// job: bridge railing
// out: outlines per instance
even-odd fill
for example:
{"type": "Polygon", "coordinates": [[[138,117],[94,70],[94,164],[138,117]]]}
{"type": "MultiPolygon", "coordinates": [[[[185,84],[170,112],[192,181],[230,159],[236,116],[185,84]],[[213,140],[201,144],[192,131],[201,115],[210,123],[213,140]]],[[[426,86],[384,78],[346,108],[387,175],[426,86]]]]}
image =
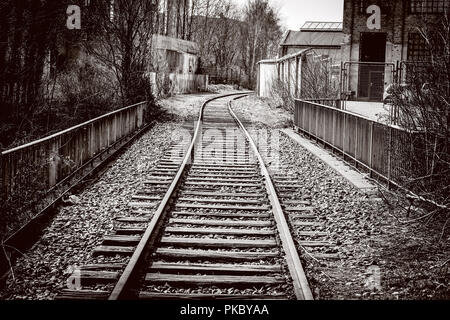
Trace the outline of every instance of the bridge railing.
{"type": "Polygon", "coordinates": [[[402,155],[406,154],[411,145],[408,132],[398,127],[382,124],[346,111],[307,101],[295,100],[294,125],[302,132],[331,148],[356,165],[369,171],[371,177],[380,178],[389,183],[402,184],[405,172],[410,164],[402,155]]]}
{"type": "Polygon", "coordinates": [[[306,101],[315,103],[328,106],[339,109],[343,109],[342,106],[341,101],[340,99],[324,98],[322,99],[306,99],[306,101]]]}
{"type": "Polygon", "coordinates": [[[0,188],[2,201],[6,201],[11,195],[28,193],[30,196],[47,191],[64,179],[72,174],[103,151],[113,145],[124,137],[132,133],[145,124],[145,114],[147,106],[147,102],[143,102],[114,111],[73,127],[41,139],[1,152],[0,161],[0,188]]]}

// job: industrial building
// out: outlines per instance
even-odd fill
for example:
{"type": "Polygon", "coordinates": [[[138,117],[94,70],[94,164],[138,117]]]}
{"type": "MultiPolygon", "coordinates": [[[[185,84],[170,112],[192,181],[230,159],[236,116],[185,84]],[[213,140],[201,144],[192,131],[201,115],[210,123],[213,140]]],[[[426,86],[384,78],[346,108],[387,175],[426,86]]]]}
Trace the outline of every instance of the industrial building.
{"type": "Polygon", "coordinates": [[[341,46],[343,39],[343,27],[342,22],[316,22],[308,21],[303,25],[299,31],[289,30],[286,33],[283,40],[280,45],[279,57],[297,53],[298,52],[305,49],[314,49],[315,53],[323,56],[330,57],[333,61],[333,63],[341,63],[341,46]]]}
{"type": "Polygon", "coordinates": [[[342,56],[341,82],[343,98],[348,100],[367,101],[382,101],[385,88],[395,82],[401,83],[406,79],[405,67],[408,63],[426,61],[428,53],[425,40],[419,32],[418,28],[436,20],[449,8],[449,0],[344,0],[344,10],[342,56]]]}
{"type": "Polygon", "coordinates": [[[263,96],[270,95],[275,80],[285,81],[287,75],[297,74],[285,85],[299,98],[308,99],[300,79],[306,80],[303,72],[305,65],[300,68],[301,60],[285,59],[295,55],[305,56],[305,50],[312,49],[306,54],[315,56],[317,61],[323,61],[328,86],[333,86],[337,74],[339,86],[335,97],[319,97],[320,91],[314,99],[332,98],[341,100],[339,104],[342,108],[366,115],[374,119],[385,110],[384,101],[390,86],[407,82],[411,74],[424,71],[430,56],[426,41],[419,29],[439,21],[444,13],[450,10],[449,0],[344,0],[343,23],[329,22],[308,22],[298,31],[288,31],[280,45],[279,59],[260,61],[259,66],[258,93],[263,96]],[[284,69],[292,71],[282,73],[284,69]]]}

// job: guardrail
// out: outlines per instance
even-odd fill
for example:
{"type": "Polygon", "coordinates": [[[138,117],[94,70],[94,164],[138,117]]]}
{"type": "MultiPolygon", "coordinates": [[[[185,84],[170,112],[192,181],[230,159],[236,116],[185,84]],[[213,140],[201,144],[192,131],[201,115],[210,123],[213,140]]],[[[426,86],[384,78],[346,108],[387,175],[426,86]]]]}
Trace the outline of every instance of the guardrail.
{"type": "Polygon", "coordinates": [[[378,177],[390,184],[402,184],[403,176],[409,165],[408,159],[402,157],[411,146],[408,138],[410,133],[400,128],[376,122],[349,112],[311,102],[300,100],[295,100],[294,124],[299,130],[343,155],[345,159],[353,161],[356,167],[360,166],[368,170],[371,177],[378,177]]]}
{"type": "Polygon", "coordinates": [[[315,103],[332,107],[339,109],[343,109],[342,107],[341,100],[339,99],[323,98],[325,99],[307,99],[306,101],[315,103]]]}
{"type": "Polygon", "coordinates": [[[36,141],[2,152],[0,158],[0,188],[2,201],[5,201],[14,194],[25,192],[32,194],[49,190],[67,177],[75,172],[101,152],[144,125],[146,108],[146,102],[142,102],[112,112],[36,141]],[[31,190],[35,186],[40,190],[31,190]]]}

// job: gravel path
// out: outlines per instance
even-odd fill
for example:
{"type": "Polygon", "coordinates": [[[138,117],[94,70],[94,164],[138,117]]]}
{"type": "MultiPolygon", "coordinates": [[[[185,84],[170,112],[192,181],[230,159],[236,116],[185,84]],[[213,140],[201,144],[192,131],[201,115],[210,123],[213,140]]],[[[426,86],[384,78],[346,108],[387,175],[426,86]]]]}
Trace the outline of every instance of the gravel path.
{"type": "Polygon", "coordinates": [[[256,95],[251,95],[233,102],[233,106],[239,106],[233,109],[238,117],[250,123],[273,128],[281,128],[290,127],[292,122],[292,117],[289,112],[281,108],[277,108],[269,103],[269,99],[257,97],[256,95]]]}
{"type": "Polygon", "coordinates": [[[239,91],[233,89],[233,87],[228,85],[214,85],[208,87],[212,92],[189,94],[183,95],[179,95],[167,98],[158,102],[162,108],[164,110],[176,120],[183,121],[196,121],[198,118],[200,108],[203,103],[207,100],[215,96],[222,94],[234,93],[238,93],[239,91]]]}
{"type": "Polygon", "coordinates": [[[0,299],[52,299],[60,289],[65,288],[68,276],[65,272],[69,266],[100,262],[99,258],[92,257],[91,250],[100,243],[103,236],[112,230],[114,216],[125,214],[129,209],[127,204],[143,180],[148,179],[148,172],[169,146],[171,142],[171,133],[180,125],[176,123],[158,123],[128,148],[96,182],[77,195],[80,202],[61,208],[52,222],[46,229],[42,238],[22,257],[18,259],[13,269],[14,277],[10,275],[3,291],[0,292],[0,299]]]}

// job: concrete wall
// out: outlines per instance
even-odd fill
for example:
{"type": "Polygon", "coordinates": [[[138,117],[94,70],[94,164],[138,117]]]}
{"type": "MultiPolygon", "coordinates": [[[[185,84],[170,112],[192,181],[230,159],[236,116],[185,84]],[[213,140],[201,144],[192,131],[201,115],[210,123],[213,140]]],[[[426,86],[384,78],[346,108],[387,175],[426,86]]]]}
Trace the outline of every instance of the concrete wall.
{"type": "Polygon", "coordinates": [[[155,72],[170,73],[197,74],[199,63],[199,47],[197,43],[189,41],[158,35],[154,35],[152,39],[152,45],[154,49],[156,62],[153,67],[155,72]]]}
{"type": "Polygon", "coordinates": [[[187,74],[173,73],[161,73],[151,72],[146,75],[150,78],[152,85],[153,94],[158,97],[169,95],[180,94],[193,93],[197,92],[206,91],[208,84],[208,75],[187,74]]]}
{"type": "Polygon", "coordinates": [[[259,96],[264,97],[270,97],[271,93],[274,82],[278,79],[277,72],[277,64],[268,62],[269,63],[262,63],[258,64],[258,92],[259,96]]]}
{"type": "Polygon", "coordinates": [[[147,74],[153,85],[153,91],[156,96],[161,96],[177,94],[192,93],[206,90],[208,85],[208,76],[197,74],[199,67],[199,47],[197,43],[190,41],[158,35],[154,35],[152,39],[152,47],[154,51],[152,71],[147,74]]]}
{"type": "Polygon", "coordinates": [[[152,44],[159,49],[163,49],[182,52],[198,55],[200,51],[199,45],[195,42],[176,38],[169,37],[161,35],[153,35],[152,40],[152,44]]]}

